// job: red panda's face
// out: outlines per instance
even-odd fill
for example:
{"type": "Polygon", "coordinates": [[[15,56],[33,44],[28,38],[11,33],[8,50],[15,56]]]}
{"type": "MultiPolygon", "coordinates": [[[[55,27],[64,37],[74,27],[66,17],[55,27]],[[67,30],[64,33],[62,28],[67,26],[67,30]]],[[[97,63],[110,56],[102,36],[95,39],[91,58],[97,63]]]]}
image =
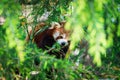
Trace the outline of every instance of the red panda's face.
{"type": "Polygon", "coordinates": [[[69,42],[67,38],[67,34],[65,30],[64,29],[64,24],[60,24],[56,22],[53,22],[50,28],[48,29],[52,30],[53,33],[52,34],[53,37],[56,42],[62,46],[66,46],[70,43],[69,42]]]}

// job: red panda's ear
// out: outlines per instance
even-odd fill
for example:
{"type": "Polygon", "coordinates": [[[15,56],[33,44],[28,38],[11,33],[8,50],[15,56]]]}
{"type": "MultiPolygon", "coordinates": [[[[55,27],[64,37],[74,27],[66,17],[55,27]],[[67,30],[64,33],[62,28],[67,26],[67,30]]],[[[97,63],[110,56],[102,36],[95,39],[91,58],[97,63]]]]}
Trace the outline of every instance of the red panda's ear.
{"type": "MultiPolygon", "coordinates": [[[[45,26],[47,25],[43,22],[40,23],[35,26],[34,34],[33,32],[34,35],[39,29],[40,29],[45,26]]],[[[26,37],[26,38],[27,43],[30,39],[30,35],[32,34],[33,30],[32,31],[31,27],[27,27],[31,29],[27,31],[29,32],[28,33],[26,37]]]]}
{"type": "Polygon", "coordinates": [[[51,27],[48,28],[50,29],[60,28],[62,26],[57,22],[53,22],[51,23],[51,27]]]}
{"type": "Polygon", "coordinates": [[[46,23],[42,22],[38,24],[35,26],[35,28],[34,32],[36,32],[42,28],[42,27],[46,26],[46,23]]]}
{"type": "Polygon", "coordinates": [[[65,26],[66,22],[67,21],[63,21],[58,23],[63,27],[65,26]]]}

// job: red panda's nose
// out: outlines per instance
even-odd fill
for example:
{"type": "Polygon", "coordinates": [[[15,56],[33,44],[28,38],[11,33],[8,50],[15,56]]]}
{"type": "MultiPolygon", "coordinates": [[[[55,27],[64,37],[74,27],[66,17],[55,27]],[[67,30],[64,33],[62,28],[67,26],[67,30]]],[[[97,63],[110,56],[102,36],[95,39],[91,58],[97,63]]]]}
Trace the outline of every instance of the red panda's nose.
{"type": "Polygon", "coordinates": [[[62,42],[61,45],[64,46],[65,46],[66,42],[62,42]]]}

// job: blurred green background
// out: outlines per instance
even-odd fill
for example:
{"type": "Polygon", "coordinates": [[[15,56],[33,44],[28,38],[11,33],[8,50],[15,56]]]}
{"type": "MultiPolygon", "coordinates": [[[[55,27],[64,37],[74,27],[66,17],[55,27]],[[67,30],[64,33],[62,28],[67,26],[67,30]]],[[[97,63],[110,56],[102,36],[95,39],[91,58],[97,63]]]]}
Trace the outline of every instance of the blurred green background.
{"type": "Polygon", "coordinates": [[[93,80],[102,79],[119,79],[120,74],[120,17],[120,1],[118,0],[1,0],[0,3],[0,80],[11,80],[15,79],[16,80],[74,80],[95,79],[93,80]],[[58,59],[57,60],[54,56],[50,56],[47,54],[42,50],[37,48],[35,44],[31,41],[30,42],[26,44],[25,39],[26,36],[28,32],[28,26],[31,26],[34,30],[34,26],[38,24],[38,18],[46,11],[50,12],[50,14],[47,20],[45,20],[46,23],[50,23],[53,21],[57,21],[57,22],[66,20],[65,21],[67,22],[65,26],[66,29],[71,31],[70,38],[71,42],[70,49],[71,52],[67,52],[67,56],[64,60],[58,59]],[[35,60],[39,64],[37,67],[35,64],[35,60]]]}

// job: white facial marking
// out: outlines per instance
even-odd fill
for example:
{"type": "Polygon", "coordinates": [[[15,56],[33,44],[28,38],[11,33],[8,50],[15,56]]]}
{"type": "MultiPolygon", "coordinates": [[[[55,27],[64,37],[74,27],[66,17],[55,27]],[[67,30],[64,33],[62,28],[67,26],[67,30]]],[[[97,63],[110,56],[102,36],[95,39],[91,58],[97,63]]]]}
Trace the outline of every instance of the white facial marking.
{"type": "Polygon", "coordinates": [[[60,34],[59,30],[58,32],[57,30],[53,35],[54,39],[56,39],[60,34]]]}
{"type": "Polygon", "coordinates": [[[58,43],[63,46],[64,46],[68,45],[68,41],[65,39],[58,39],[57,42],[58,43]]]}
{"type": "Polygon", "coordinates": [[[64,40],[66,38],[66,34],[64,34],[60,35],[63,37],[64,40]]]}

